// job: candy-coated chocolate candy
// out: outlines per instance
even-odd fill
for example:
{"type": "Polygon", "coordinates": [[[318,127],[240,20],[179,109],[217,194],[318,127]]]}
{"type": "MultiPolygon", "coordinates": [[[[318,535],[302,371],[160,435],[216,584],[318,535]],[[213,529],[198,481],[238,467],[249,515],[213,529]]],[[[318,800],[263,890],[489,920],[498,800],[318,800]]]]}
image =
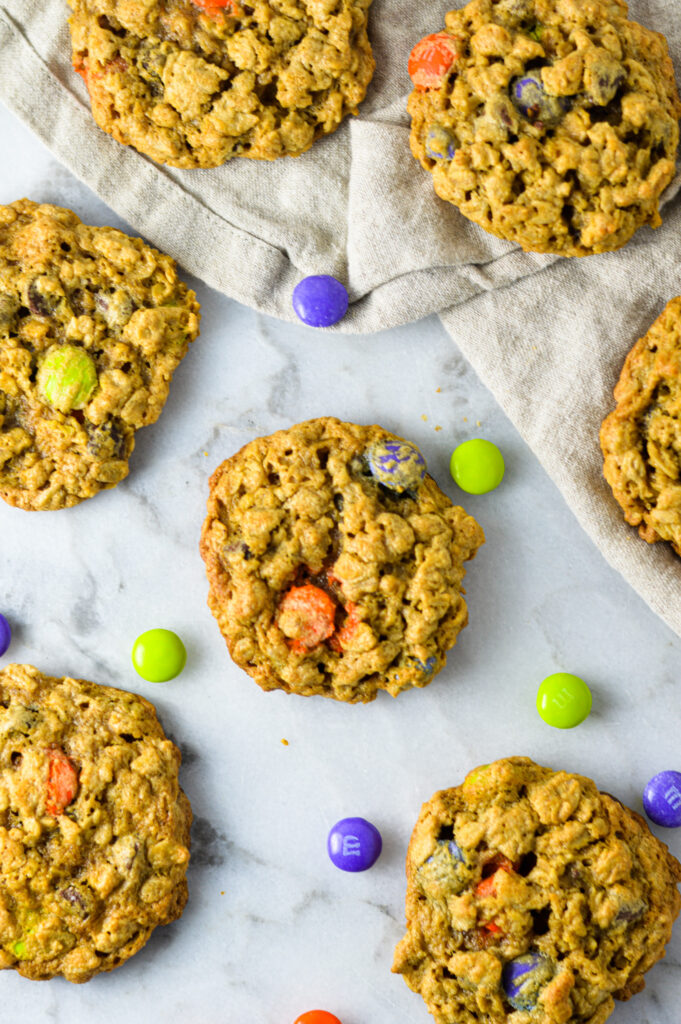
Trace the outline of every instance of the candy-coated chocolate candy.
{"type": "Polygon", "coordinates": [[[375,442],[365,453],[371,474],[380,484],[398,493],[417,488],[424,478],[426,471],[426,463],[423,456],[415,445],[404,441],[388,441],[375,442]]]}
{"type": "Polygon", "coordinates": [[[425,862],[426,863],[433,861],[433,858],[437,857],[441,858],[446,857],[450,859],[455,863],[464,863],[465,859],[461,850],[457,843],[453,840],[438,839],[436,852],[429,857],[425,862]]]}
{"type": "Polygon", "coordinates": [[[423,675],[428,676],[432,674],[437,666],[437,658],[433,656],[428,657],[425,662],[413,656],[409,656],[407,660],[421,671],[423,675]]]}
{"type": "Polygon", "coordinates": [[[457,447],[450,458],[450,472],[454,480],[461,489],[472,494],[483,494],[494,490],[502,481],[505,470],[503,455],[495,444],[483,439],[470,439],[457,447]]]}
{"type": "Polygon", "coordinates": [[[160,628],[147,630],[137,638],[132,648],[132,662],[139,675],[150,682],[163,682],[173,679],[182,672],[186,662],[186,650],[180,637],[172,631],[160,628]]]}
{"type": "Polygon", "coordinates": [[[344,871],[355,872],[363,871],[373,866],[381,853],[382,841],[380,833],[374,825],[359,816],[339,820],[329,832],[327,843],[328,854],[334,865],[344,871]]]}
{"type": "Polygon", "coordinates": [[[681,827],[681,772],[670,770],[657,773],[646,785],[643,796],[643,803],[646,814],[655,823],[663,827],[681,827]]]}
{"type": "Polygon", "coordinates": [[[518,111],[528,120],[533,123],[540,123],[546,126],[557,124],[565,114],[568,104],[564,99],[547,94],[541,78],[539,74],[530,74],[514,80],[511,84],[511,98],[518,111]]]}
{"type": "Polygon", "coordinates": [[[426,139],[425,147],[426,153],[431,159],[442,160],[452,160],[456,151],[456,147],[454,138],[450,132],[445,128],[439,125],[433,125],[429,130],[426,139]]]}
{"type": "Polygon", "coordinates": [[[459,55],[456,40],[446,32],[441,32],[429,35],[419,41],[411,52],[408,62],[408,73],[417,91],[425,91],[438,88],[447,76],[459,55]]]}
{"type": "Polygon", "coordinates": [[[329,275],[313,275],[305,278],[298,283],[293,291],[292,300],[294,311],[301,321],[310,326],[317,327],[326,327],[337,323],[346,313],[349,302],[347,290],[340,281],[329,275]]]}
{"type": "Polygon", "coordinates": [[[588,686],[581,678],[569,673],[555,673],[546,678],[540,685],[537,695],[537,709],[544,722],[558,728],[574,728],[586,719],[592,709],[592,696],[588,686]]]}
{"type": "Polygon", "coordinates": [[[0,614],[0,656],[4,655],[9,647],[11,640],[11,628],[9,622],[1,612],[0,614]]]}
{"type": "Polygon", "coordinates": [[[509,1002],[514,1009],[519,1010],[531,1011],[537,1004],[540,991],[552,977],[554,973],[553,961],[547,956],[537,952],[532,952],[513,959],[505,965],[502,974],[502,984],[509,1002]]]}
{"type": "Polygon", "coordinates": [[[341,1024],[341,1022],[335,1015],[323,1010],[312,1010],[302,1014],[297,1018],[294,1024],[341,1024]]]}
{"type": "Polygon", "coordinates": [[[47,404],[63,413],[67,413],[74,409],[81,409],[87,404],[98,384],[97,374],[94,362],[88,353],[82,348],[74,345],[54,345],[48,350],[41,363],[38,371],[37,382],[40,395],[47,404]]]}

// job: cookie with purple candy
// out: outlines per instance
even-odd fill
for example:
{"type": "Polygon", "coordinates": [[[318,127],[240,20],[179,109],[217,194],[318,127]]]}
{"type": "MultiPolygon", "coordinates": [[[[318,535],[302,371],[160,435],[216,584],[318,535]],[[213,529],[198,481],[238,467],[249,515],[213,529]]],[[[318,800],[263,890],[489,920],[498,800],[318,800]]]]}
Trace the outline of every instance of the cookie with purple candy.
{"type": "Polygon", "coordinates": [[[640,226],[661,224],[658,208],[661,195],[674,177],[681,107],[667,45],[663,36],[628,19],[625,0],[474,0],[445,16],[445,30],[424,37],[413,49],[407,68],[415,86],[407,104],[412,121],[410,144],[414,156],[432,176],[435,192],[481,227],[530,251],[578,256],[614,250],[624,245],[640,226]]]}
{"type": "Polygon", "coordinates": [[[615,999],[627,999],[644,988],[644,975],[663,955],[681,905],[681,865],[649,830],[644,819],[584,777],[539,766],[526,757],[510,757],[471,771],[461,785],[437,793],[423,806],[407,852],[406,935],[398,945],[393,968],[423,999],[438,1024],[603,1024],[613,1010],[615,999]]]}
{"type": "Polygon", "coordinates": [[[279,689],[303,695],[318,694],[349,702],[368,702],[383,688],[394,696],[403,690],[427,685],[441,669],[468,616],[463,594],[464,561],[473,557],[485,537],[479,525],[459,507],[455,507],[426,471],[425,459],[416,446],[377,426],[360,426],[322,417],[253,441],[223,463],[213,474],[201,545],[210,584],[209,602],[234,660],[266,690],[279,689]]]}

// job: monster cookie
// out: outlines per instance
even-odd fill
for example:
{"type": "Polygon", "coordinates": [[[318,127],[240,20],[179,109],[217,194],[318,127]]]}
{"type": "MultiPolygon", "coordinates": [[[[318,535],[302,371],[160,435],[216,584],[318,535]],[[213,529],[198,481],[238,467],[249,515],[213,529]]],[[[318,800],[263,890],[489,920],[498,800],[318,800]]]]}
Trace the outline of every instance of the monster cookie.
{"type": "Polygon", "coordinates": [[[604,475],[624,513],[627,522],[638,527],[640,536],[650,543],[662,540],[670,541],[677,554],[681,555],[681,296],[670,301],[646,335],[637,342],[627,357],[615,392],[616,408],[603,422],[600,433],[601,446],[604,456],[604,475]]]}
{"type": "Polygon", "coordinates": [[[475,769],[459,787],[439,792],[423,807],[409,845],[407,859],[406,935],[397,948],[393,967],[424,999],[437,1024],[601,1024],[612,1012],[615,999],[627,999],[644,987],[644,973],[662,957],[681,903],[677,887],[681,879],[681,866],[650,832],[643,819],[583,777],[538,766],[528,758],[514,757],[475,769]]]}
{"type": "Polygon", "coordinates": [[[70,20],[74,66],[86,82],[96,123],[120,142],[130,145],[160,162],[183,168],[214,167],[235,156],[269,160],[306,151],[318,137],[333,132],[348,114],[356,113],[373,73],[374,63],[367,35],[368,0],[252,0],[251,4],[230,0],[68,0],[74,12],[70,20]]]}
{"type": "Polygon", "coordinates": [[[208,603],[227,642],[232,658],[266,690],[278,688],[303,695],[319,694],[347,702],[368,702],[383,688],[394,695],[407,688],[425,686],[445,664],[446,654],[467,622],[467,608],[462,596],[463,562],[473,557],[484,539],[480,526],[460,508],[454,506],[427,474],[424,459],[416,447],[377,426],[358,426],[323,417],[251,442],[218,468],[210,480],[210,497],[200,545],[210,584],[208,603]]]}
{"type": "Polygon", "coordinates": [[[431,174],[437,195],[456,205],[465,216],[488,231],[532,251],[578,257],[620,248],[643,224],[659,226],[658,199],[674,175],[681,109],[665,38],[627,19],[627,5],[621,0],[472,0],[466,7],[446,14],[446,30],[426,37],[413,49],[408,67],[415,87],[407,105],[412,118],[411,145],[413,154],[431,174]]]}
{"type": "Polygon", "coordinates": [[[186,874],[191,816],[190,804],[178,784],[179,751],[165,736],[150,702],[134,694],[80,680],[49,678],[31,666],[11,665],[0,671],[0,965],[37,980],[59,975],[79,983],[121,964],[143,946],[155,927],[179,918],[187,898],[186,874]]]}
{"type": "Polygon", "coordinates": [[[172,374],[198,332],[198,305],[192,292],[178,279],[173,259],[114,229],[88,226],[69,210],[22,200],[0,208],[0,498],[23,509],[57,509],[72,506],[125,478],[136,429],[156,421],[165,403],[172,374]]]}

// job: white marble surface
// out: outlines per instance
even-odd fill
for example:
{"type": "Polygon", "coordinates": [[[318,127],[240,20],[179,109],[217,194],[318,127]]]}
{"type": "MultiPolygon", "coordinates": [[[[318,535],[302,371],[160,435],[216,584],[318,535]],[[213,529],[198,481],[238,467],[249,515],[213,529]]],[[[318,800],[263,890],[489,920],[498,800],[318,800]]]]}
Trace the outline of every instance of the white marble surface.
{"type": "MultiPolygon", "coordinates": [[[[290,1024],[306,1009],[325,1007],[347,1024],[426,1024],[430,1019],[420,999],[390,970],[393,948],[403,931],[404,853],[420,805],[436,789],[458,783],[470,767],[513,752],[590,775],[605,789],[640,811],[642,785],[659,769],[680,767],[678,680],[681,643],[603,561],[546,475],[434,319],[371,337],[328,336],[260,316],[193,282],[203,309],[202,334],[177,372],[161,422],[139,433],[129,478],[117,488],[63,513],[26,513],[0,504],[0,608],[14,625],[14,643],[1,662],[28,661],[55,675],[69,674],[138,691],[156,703],[166,729],[184,751],[182,782],[195,810],[189,905],[180,921],[156,932],[144,950],[120,970],[82,985],[29,982],[8,971],[0,976],[0,1022],[79,1024],[156,1024],[290,1024]],[[262,691],[231,662],[205,603],[207,587],[197,547],[211,470],[225,457],[256,435],[320,414],[381,424],[418,442],[437,481],[483,523],[488,539],[466,577],[471,621],[443,672],[429,688],[352,707],[262,691]],[[447,474],[448,455],[457,443],[476,434],[496,441],[505,453],[508,473],[498,492],[478,498],[461,496],[447,474]],[[583,726],[565,733],[544,725],[534,710],[535,689],[544,676],[559,669],[579,673],[593,686],[594,712],[583,726]],[[383,833],[384,852],[373,870],[357,876],[338,872],[326,858],[325,835],[336,819],[349,815],[367,816],[383,833]],[[155,625],[173,628],[184,637],[190,655],[185,673],[165,686],[146,683],[133,672],[129,650],[138,633],[155,625]]],[[[0,109],[0,203],[26,196],[71,207],[86,221],[126,226],[54,160],[12,116],[0,109]]],[[[613,1024],[675,1024],[681,999],[681,931],[678,927],[666,959],[651,972],[646,992],[615,1010],[613,1024]]],[[[681,831],[657,830],[681,857],[681,831]]]]}

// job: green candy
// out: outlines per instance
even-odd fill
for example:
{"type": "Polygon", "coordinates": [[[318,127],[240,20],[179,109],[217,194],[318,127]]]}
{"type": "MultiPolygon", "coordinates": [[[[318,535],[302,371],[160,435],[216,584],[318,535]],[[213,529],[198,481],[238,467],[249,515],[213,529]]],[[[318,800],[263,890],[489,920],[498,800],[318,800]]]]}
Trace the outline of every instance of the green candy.
{"type": "Polygon", "coordinates": [[[94,361],[84,349],[70,344],[52,346],[47,352],[40,365],[37,380],[39,392],[45,402],[62,413],[67,413],[74,409],[81,409],[87,404],[98,384],[98,379],[94,361]]]}
{"type": "Polygon", "coordinates": [[[15,956],[20,959],[26,956],[27,946],[26,948],[26,943],[20,940],[14,943],[12,947],[12,951],[15,956]]]}
{"type": "Polygon", "coordinates": [[[586,719],[592,709],[592,697],[589,687],[581,678],[569,673],[556,673],[546,678],[540,686],[537,695],[537,710],[542,719],[551,726],[564,729],[575,727],[586,719]]]}
{"type": "Polygon", "coordinates": [[[483,439],[471,439],[458,446],[452,454],[450,462],[450,472],[455,482],[462,490],[472,494],[483,494],[493,490],[502,482],[505,469],[503,456],[497,446],[491,442],[483,439]]]}
{"type": "Polygon", "coordinates": [[[157,628],[146,631],[137,638],[132,648],[132,658],[133,666],[140,676],[148,681],[157,683],[171,680],[180,674],[185,667],[187,654],[183,643],[179,636],[171,630],[157,628]]]}

